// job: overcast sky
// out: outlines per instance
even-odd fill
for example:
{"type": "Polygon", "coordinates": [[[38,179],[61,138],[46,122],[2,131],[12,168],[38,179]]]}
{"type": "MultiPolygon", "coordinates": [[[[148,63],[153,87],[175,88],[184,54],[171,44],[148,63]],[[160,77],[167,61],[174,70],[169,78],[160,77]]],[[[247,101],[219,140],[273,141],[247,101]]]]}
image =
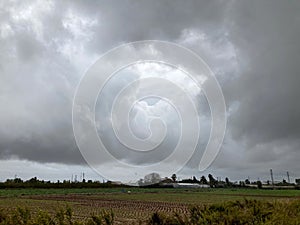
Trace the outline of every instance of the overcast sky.
{"type": "MultiPolygon", "coordinates": [[[[173,42],[191,49],[203,58],[215,74],[224,94],[228,119],[225,138],[219,154],[216,159],[208,169],[200,173],[192,160],[181,173],[180,177],[212,173],[216,176],[223,177],[228,176],[231,180],[244,179],[249,176],[251,180],[269,179],[269,169],[273,168],[276,180],[286,179],[286,171],[290,172],[292,179],[300,177],[300,90],[299,86],[300,82],[300,4],[298,0],[283,1],[279,0],[229,1],[218,0],[204,1],[73,1],[0,1],[0,181],[16,175],[25,179],[36,176],[42,179],[70,179],[72,174],[86,173],[86,178],[103,179],[88,167],[77,147],[72,128],[72,103],[77,86],[87,70],[101,55],[112,48],[125,43],[142,40],[159,40],[173,42]]],[[[139,67],[129,69],[119,74],[106,90],[103,101],[108,103],[113,91],[133,76],[139,76],[139,67]]],[[[135,127],[140,136],[146,135],[136,124],[145,122],[143,115],[151,107],[140,104],[137,108],[135,127]]],[[[127,182],[132,178],[120,168],[112,168],[107,165],[108,170],[127,182]]],[[[161,102],[152,113],[166,112],[166,106],[161,102]]],[[[208,131],[210,126],[205,124],[207,113],[204,105],[203,120],[204,126],[208,131]]],[[[194,93],[194,97],[200,102],[203,97],[198,93],[194,93]]],[[[154,74],[161,74],[161,69],[153,67],[154,74]]],[[[184,82],[177,73],[176,83],[184,82]]],[[[108,145],[116,142],[106,136],[108,145]]],[[[98,115],[100,119],[103,111],[100,106],[98,115]]],[[[99,127],[99,132],[105,132],[104,127],[99,127]]],[[[172,174],[161,174],[167,176],[172,174]]]]}

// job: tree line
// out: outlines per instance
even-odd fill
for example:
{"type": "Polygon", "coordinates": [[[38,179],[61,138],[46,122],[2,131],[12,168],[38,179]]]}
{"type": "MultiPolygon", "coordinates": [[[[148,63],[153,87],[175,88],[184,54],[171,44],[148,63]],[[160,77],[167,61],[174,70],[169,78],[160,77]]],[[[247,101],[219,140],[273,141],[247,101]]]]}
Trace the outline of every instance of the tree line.
{"type": "Polygon", "coordinates": [[[110,181],[104,182],[89,180],[82,179],[82,181],[76,181],[64,180],[62,181],[58,180],[55,182],[40,180],[36,177],[31,178],[31,179],[24,181],[20,178],[8,179],[4,182],[0,182],[0,189],[7,188],[106,188],[127,186],[123,184],[114,184],[116,183],[110,181]]]}
{"type": "MultiPolygon", "coordinates": [[[[300,189],[300,180],[296,179],[296,183],[289,183],[284,179],[280,182],[276,182],[276,184],[271,184],[271,182],[267,180],[264,184],[259,180],[251,181],[247,179],[240,181],[231,182],[227,176],[224,180],[219,178],[215,178],[211,173],[207,177],[203,175],[198,178],[196,176],[186,179],[178,180],[176,174],[173,174],[169,177],[161,178],[159,174],[155,173],[152,173],[147,175],[142,179],[139,180],[139,186],[148,187],[158,187],[163,185],[159,185],[162,184],[172,184],[177,183],[182,184],[186,183],[187,184],[197,184],[204,185],[208,186],[212,188],[243,188],[247,187],[258,188],[282,188],[284,187],[289,188],[293,188],[300,189]]],[[[169,187],[166,185],[164,185],[165,187],[169,187]]]]}
{"type": "MultiPolygon", "coordinates": [[[[232,188],[247,187],[268,188],[281,187],[300,188],[300,180],[296,179],[297,183],[289,183],[284,180],[275,184],[271,184],[268,180],[264,185],[260,180],[252,181],[246,179],[242,181],[234,182],[230,181],[228,177],[223,180],[216,178],[210,173],[207,177],[203,175],[198,178],[194,176],[190,178],[184,179],[179,180],[176,174],[173,174],[169,177],[162,178],[158,173],[152,173],[147,175],[142,179],[137,182],[137,185],[141,187],[160,187],[160,184],[172,184],[177,183],[182,184],[186,183],[191,184],[197,184],[204,185],[208,186],[212,188],[232,188]]],[[[13,179],[8,179],[4,182],[0,182],[0,189],[7,188],[101,188],[122,187],[126,187],[131,186],[117,182],[109,181],[103,182],[83,179],[80,181],[63,180],[63,181],[58,180],[55,182],[40,180],[36,177],[30,179],[25,181],[20,178],[16,177],[13,179]]],[[[167,185],[164,186],[168,187],[167,185]]]]}

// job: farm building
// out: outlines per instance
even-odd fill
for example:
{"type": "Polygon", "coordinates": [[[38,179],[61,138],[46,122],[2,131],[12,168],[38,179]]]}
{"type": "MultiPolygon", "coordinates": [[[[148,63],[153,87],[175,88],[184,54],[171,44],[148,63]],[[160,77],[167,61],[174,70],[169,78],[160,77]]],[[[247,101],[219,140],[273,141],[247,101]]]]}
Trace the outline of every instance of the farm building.
{"type": "Polygon", "coordinates": [[[211,186],[203,184],[191,183],[173,183],[173,187],[176,188],[208,188],[211,186]]]}

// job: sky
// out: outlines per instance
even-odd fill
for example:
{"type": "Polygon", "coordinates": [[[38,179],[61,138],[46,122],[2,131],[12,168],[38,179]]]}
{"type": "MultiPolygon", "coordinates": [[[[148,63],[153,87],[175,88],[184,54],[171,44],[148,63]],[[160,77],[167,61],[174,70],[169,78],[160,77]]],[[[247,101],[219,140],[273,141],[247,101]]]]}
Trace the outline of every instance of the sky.
{"type": "MultiPolygon", "coordinates": [[[[178,174],[179,178],[211,174],[224,179],[227,175],[231,180],[258,179],[265,180],[270,179],[269,171],[272,167],[276,180],[287,179],[285,172],[289,171],[292,180],[300,177],[299,151],[300,147],[300,90],[298,86],[300,82],[299,70],[300,54],[300,2],[296,0],[287,1],[273,0],[239,1],[235,0],[187,1],[168,0],[164,1],[41,1],[0,1],[0,181],[17,176],[26,179],[36,176],[44,180],[71,179],[72,174],[79,176],[83,171],[87,179],[96,179],[101,180],[106,178],[89,167],[79,149],[73,132],[72,119],[72,105],[77,88],[88,70],[104,53],[122,44],[145,40],[160,40],[178,44],[192,50],[204,60],[213,72],[221,87],[226,105],[227,123],[225,137],[219,153],[208,169],[198,172],[197,162],[200,158],[211,128],[209,106],[204,96],[182,72],[166,65],[152,63],[136,64],[116,73],[114,78],[107,84],[97,101],[95,117],[98,133],[111,149],[118,149],[115,153],[120,160],[137,164],[141,164],[159,160],[171,151],[179,136],[178,117],[173,107],[165,101],[150,99],[138,102],[132,110],[131,125],[134,133],[141,138],[149,137],[149,118],[158,117],[163,118],[170,132],[158,154],[144,158],[137,155],[124,153],[113,132],[108,126],[110,121],[109,110],[117,92],[136,78],[151,76],[163,77],[188,90],[201,112],[198,116],[203,128],[200,132],[202,142],[187,165],[178,174]]],[[[151,172],[140,169],[130,172],[118,167],[103,163],[101,169],[117,180],[132,181],[151,172]]],[[[143,89],[138,87],[122,97],[124,102],[136,97],[143,89]]],[[[171,176],[173,171],[168,172],[168,168],[177,167],[173,165],[166,165],[162,176],[171,176]]],[[[150,86],[154,92],[162,88],[158,86],[150,86]]],[[[182,95],[167,89],[165,91],[175,93],[175,98],[182,95]]]]}

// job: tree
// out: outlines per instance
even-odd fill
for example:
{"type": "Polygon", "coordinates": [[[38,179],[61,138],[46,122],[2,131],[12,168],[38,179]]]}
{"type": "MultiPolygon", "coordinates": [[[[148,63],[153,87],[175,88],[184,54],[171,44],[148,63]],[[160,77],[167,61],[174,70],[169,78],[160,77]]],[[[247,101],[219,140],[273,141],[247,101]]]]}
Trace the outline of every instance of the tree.
{"type": "Polygon", "coordinates": [[[176,182],[177,177],[176,174],[173,174],[171,177],[171,179],[174,181],[172,182],[176,182]]]}
{"type": "Polygon", "coordinates": [[[260,189],[262,189],[262,182],[261,181],[257,181],[257,187],[260,189]]]}
{"type": "Polygon", "coordinates": [[[216,181],[212,175],[210,174],[208,175],[209,181],[209,183],[211,187],[215,186],[217,182],[216,181]]]}
{"type": "Polygon", "coordinates": [[[38,177],[34,177],[26,181],[28,183],[37,183],[40,181],[36,178],[38,177]]]}
{"type": "Polygon", "coordinates": [[[283,184],[287,184],[287,182],[284,178],[282,182],[283,184]]]}
{"type": "Polygon", "coordinates": [[[159,174],[157,173],[153,173],[146,175],[144,178],[144,184],[148,185],[151,184],[159,183],[161,180],[161,178],[159,174]]]}
{"type": "Polygon", "coordinates": [[[225,180],[227,186],[231,186],[231,184],[228,177],[226,177],[225,180]]]}
{"type": "Polygon", "coordinates": [[[20,178],[16,178],[12,181],[15,183],[23,183],[23,180],[20,178]]]}
{"type": "Polygon", "coordinates": [[[193,183],[198,183],[198,181],[194,175],[193,178],[193,183]]]}
{"type": "Polygon", "coordinates": [[[208,184],[207,180],[205,176],[202,176],[200,179],[200,184],[208,184]]]}

